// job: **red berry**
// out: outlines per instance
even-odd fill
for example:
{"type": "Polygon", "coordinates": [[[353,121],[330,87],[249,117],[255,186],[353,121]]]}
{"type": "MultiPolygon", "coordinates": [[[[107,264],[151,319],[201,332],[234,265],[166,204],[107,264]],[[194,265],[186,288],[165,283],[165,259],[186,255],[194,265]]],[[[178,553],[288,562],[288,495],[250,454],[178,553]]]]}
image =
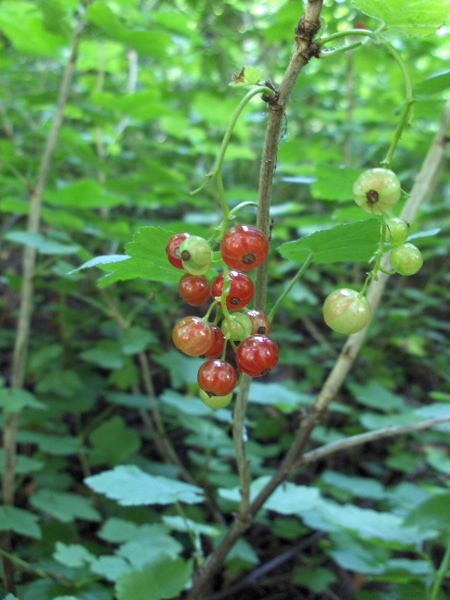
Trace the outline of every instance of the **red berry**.
{"type": "MultiPolygon", "coordinates": [[[[229,271],[230,283],[230,288],[226,298],[226,305],[229,310],[235,310],[243,308],[251,302],[254,294],[254,286],[252,280],[244,273],[237,271],[229,271]]],[[[222,294],[224,283],[224,276],[222,273],[212,282],[211,293],[214,299],[220,298],[222,294]]]]}
{"type": "Polygon", "coordinates": [[[241,342],[236,351],[235,357],[238,368],[244,373],[252,377],[266,376],[277,364],[279,353],[278,347],[275,341],[268,337],[260,335],[252,335],[241,342]]]}
{"type": "Polygon", "coordinates": [[[171,237],[166,247],[166,251],[169,262],[175,267],[179,269],[183,269],[181,258],[179,254],[179,248],[182,242],[187,239],[191,235],[188,233],[177,233],[171,237]]]}
{"type": "Polygon", "coordinates": [[[210,326],[213,332],[214,340],[211,348],[203,355],[207,358],[217,358],[221,356],[223,352],[225,344],[225,338],[223,333],[221,329],[216,326],[212,325],[210,326]]]}
{"type": "Polygon", "coordinates": [[[250,319],[252,323],[252,334],[269,335],[271,328],[271,324],[267,316],[263,312],[256,310],[250,310],[245,312],[245,313],[250,319]]]}
{"type": "Polygon", "coordinates": [[[269,243],[264,233],[255,227],[247,225],[239,225],[231,228],[225,235],[222,240],[220,248],[221,254],[224,261],[230,268],[242,271],[248,271],[257,267],[265,261],[268,255],[269,249],[269,243]]]}
{"type": "Polygon", "coordinates": [[[180,279],[178,288],[181,296],[187,304],[194,306],[200,306],[206,302],[207,302],[210,297],[210,284],[208,280],[205,276],[198,276],[187,273],[180,279]]]}
{"type": "Polygon", "coordinates": [[[200,356],[205,354],[212,346],[214,339],[214,335],[210,326],[199,317],[193,316],[189,316],[180,320],[173,329],[172,334],[172,338],[175,345],[182,352],[190,356],[200,356]]]}
{"type": "Polygon", "coordinates": [[[237,382],[237,374],[235,369],[231,364],[219,359],[208,361],[201,366],[198,372],[197,380],[200,388],[210,396],[225,396],[232,392],[236,386],[237,382]]]}

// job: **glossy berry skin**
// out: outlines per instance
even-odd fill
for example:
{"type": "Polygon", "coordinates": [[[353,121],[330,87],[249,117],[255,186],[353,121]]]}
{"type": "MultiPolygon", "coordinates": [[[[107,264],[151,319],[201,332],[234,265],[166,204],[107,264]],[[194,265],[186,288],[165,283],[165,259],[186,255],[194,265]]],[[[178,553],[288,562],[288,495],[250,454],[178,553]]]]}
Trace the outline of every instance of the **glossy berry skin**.
{"type": "Polygon", "coordinates": [[[261,230],[249,225],[239,225],[233,227],[227,231],[222,240],[220,247],[221,255],[224,262],[232,269],[242,271],[248,271],[258,267],[266,260],[269,250],[269,243],[267,238],[261,230]]]}
{"type": "MultiPolygon", "coordinates": [[[[246,307],[251,301],[254,294],[254,285],[251,279],[246,274],[239,271],[229,270],[230,284],[230,288],[226,298],[226,305],[229,310],[236,310],[246,307]]],[[[214,299],[220,298],[222,294],[224,283],[224,276],[222,273],[212,282],[211,293],[214,299]]]]}
{"type": "Polygon", "coordinates": [[[232,400],[233,394],[231,393],[225,396],[212,396],[210,397],[207,393],[200,389],[200,398],[203,403],[210,408],[214,409],[218,409],[223,408],[229,405],[232,400]]]}
{"type": "Polygon", "coordinates": [[[402,219],[398,217],[394,217],[387,220],[387,241],[394,246],[400,245],[405,243],[408,237],[409,233],[410,227],[408,223],[402,219]]]}
{"type": "Polygon", "coordinates": [[[241,342],[237,349],[235,356],[237,367],[244,373],[252,377],[258,377],[267,375],[278,363],[279,350],[276,342],[267,336],[257,335],[252,335],[241,342]]]}
{"type": "Polygon", "coordinates": [[[200,356],[205,354],[211,347],[214,340],[214,336],[210,326],[199,317],[193,316],[189,316],[180,320],[174,327],[172,333],[172,338],[173,342],[178,349],[189,356],[200,356]]]}
{"type": "Polygon", "coordinates": [[[221,329],[214,325],[210,325],[213,332],[214,339],[213,343],[211,347],[204,355],[205,358],[217,358],[221,356],[223,352],[225,345],[225,338],[223,333],[221,329]]]}
{"type": "Polygon", "coordinates": [[[343,288],[333,292],[326,298],[323,309],[324,320],[330,328],[339,333],[347,335],[353,334],[361,330],[366,326],[370,319],[371,313],[370,305],[365,297],[359,297],[359,292],[347,288],[343,288]]]}
{"type": "Polygon", "coordinates": [[[356,180],[353,187],[353,191],[355,202],[366,212],[370,214],[380,215],[385,213],[393,208],[400,198],[401,194],[400,182],[394,172],[388,169],[380,168],[374,168],[363,172],[356,180]]]}
{"type": "Polygon", "coordinates": [[[197,236],[191,236],[183,241],[179,248],[179,255],[182,261],[182,265],[187,272],[196,275],[204,275],[211,268],[213,260],[213,252],[208,242],[204,238],[197,236]]]}
{"type": "Polygon", "coordinates": [[[191,235],[188,233],[177,233],[171,237],[166,247],[166,251],[169,262],[176,268],[180,269],[184,269],[181,259],[179,255],[179,248],[182,242],[186,240],[191,235]]]}
{"type": "Polygon", "coordinates": [[[178,287],[180,295],[186,303],[192,306],[201,306],[209,300],[210,296],[210,284],[208,280],[205,276],[198,276],[187,273],[180,279],[178,287]]]}
{"type": "Polygon", "coordinates": [[[206,362],[199,368],[197,379],[199,387],[210,396],[225,396],[231,393],[237,385],[237,373],[234,367],[230,364],[220,359],[214,359],[206,362]]]}
{"type": "Polygon", "coordinates": [[[266,314],[260,311],[256,310],[249,310],[244,313],[250,318],[252,325],[252,334],[269,335],[271,328],[271,324],[266,314]]]}
{"type": "Polygon", "coordinates": [[[419,249],[411,243],[406,243],[394,247],[390,256],[390,263],[393,269],[400,275],[409,276],[413,275],[419,271],[423,264],[423,258],[419,249]]]}
{"type": "Polygon", "coordinates": [[[252,324],[250,319],[245,313],[232,313],[229,319],[224,319],[221,327],[224,337],[233,341],[241,341],[250,336],[252,332],[252,324]]]}

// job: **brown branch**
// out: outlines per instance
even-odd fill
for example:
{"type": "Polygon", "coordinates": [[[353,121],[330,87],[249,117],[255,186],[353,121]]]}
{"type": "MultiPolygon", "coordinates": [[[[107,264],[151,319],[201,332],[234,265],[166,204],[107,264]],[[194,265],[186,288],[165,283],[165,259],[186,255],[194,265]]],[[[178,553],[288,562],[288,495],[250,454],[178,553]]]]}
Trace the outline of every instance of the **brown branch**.
{"type": "MultiPolygon", "coordinates": [[[[55,113],[40,165],[36,183],[30,199],[30,209],[27,227],[27,233],[37,233],[40,229],[41,208],[44,192],[50,171],[51,164],[63,122],[65,108],[69,94],[77,56],[78,47],[85,22],[81,19],[76,28],[73,38],[70,57],[64,69],[61,84],[59,89],[55,113]]],[[[34,296],[34,280],[36,264],[36,249],[26,245],[23,252],[22,269],[22,283],[18,322],[12,362],[11,388],[22,388],[24,384],[26,359],[27,355],[34,296]]],[[[3,504],[14,505],[14,490],[17,430],[20,413],[11,413],[5,416],[4,441],[5,460],[2,483],[3,504]]],[[[3,558],[3,566],[7,591],[14,593],[14,565],[9,559],[3,558]]],[[[10,535],[8,531],[1,535],[0,545],[7,553],[10,548],[10,535]]]]}
{"type": "Polygon", "coordinates": [[[391,426],[379,430],[356,435],[326,445],[306,453],[302,456],[296,464],[294,464],[292,470],[295,470],[302,466],[316,462],[336,453],[364,444],[391,437],[395,437],[428,429],[440,424],[450,421],[450,414],[443,417],[438,417],[410,425],[398,426],[391,426]]]}
{"type": "MultiPolygon", "coordinates": [[[[273,176],[275,172],[280,134],[286,105],[299,75],[311,58],[317,55],[316,45],[312,41],[320,26],[320,16],[323,0],[308,0],[304,16],[300,20],[296,29],[296,37],[292,56],[275,99],[268,102],[269,116],[262,156],[259,184],[257,226],[267,234],[269,230],[269,214],[273,176]]],[[[201,570],[196,573],[194,584],[187,597],[190,600],[197,600],[205,593],[213,576],[220,568],[224,559],[232,547],[251,524],[251,516],[256,513],[252,510],[248,511],[249,484],[250,480],[249,467],[245,454],[245,448],[243,443],[246,402],[249,387],[244,380],[245,389],[238,395],[234,417],[234,438],[242,489],[242,499],[238,515],[229,532],[201,570]]],[[[264,311],[267,291],[267,265],[265,264],[258,269],[255,291],[255,308],[264,311]]]]}

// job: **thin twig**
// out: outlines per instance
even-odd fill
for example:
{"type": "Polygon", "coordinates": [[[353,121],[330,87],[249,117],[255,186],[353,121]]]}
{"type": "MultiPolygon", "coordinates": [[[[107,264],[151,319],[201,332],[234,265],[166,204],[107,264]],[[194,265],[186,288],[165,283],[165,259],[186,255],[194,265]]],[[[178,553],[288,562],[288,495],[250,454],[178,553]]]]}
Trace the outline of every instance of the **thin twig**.
{"type": "Polygon", "coordinates": [[[293,465],[292,471],[296,470],[300,467],[323,459],[333,454],[358,446],[390,437],[398,437],[406,434],[429,429],[439,424],[450,421],[450,414],[443,417],[438,417],[410,425],[398,426],[391,426],[379,430],[356,435],[326,445],[306,453],[293,465]]]}
{"type": "MultiPolygon", "coordinates": [[[[85,24],[84,20],[80,20],[75,30],[69,59],[64,69],[58,95],[54,117],[44,150],[38,173],[36,184],[30,199],[30,209],[27,227],[27,233],[38,233],[40,225],[42,200],[50,172],[51,164],[64,119],[64,112],[70,90],[77,57],[78,47],[85,24]]],[[[24,246],[22,262],[22,283],[17,331],[13,353],[11,372],[11,387],[20,389],[24,386],[26,358],[28,350],[29,338],[34,297],[34,281],[36,266],[36,249],[30,246],[24,246]]],[[[4,438],[3,442],[5,455],[4,469],[2,483],[3,504],[14,505],[14,489],[16,454],[16,442],[18,425],[20,413],[9,413],[5,417],[4,438]]],[[[14,564],[7,558],[3,558],[3,565],[6,591],[14,593],[14,564]]],[[[1,537],[0,545],[7,553],[10,548],[10,532],[4,532],[1,537]]]]}

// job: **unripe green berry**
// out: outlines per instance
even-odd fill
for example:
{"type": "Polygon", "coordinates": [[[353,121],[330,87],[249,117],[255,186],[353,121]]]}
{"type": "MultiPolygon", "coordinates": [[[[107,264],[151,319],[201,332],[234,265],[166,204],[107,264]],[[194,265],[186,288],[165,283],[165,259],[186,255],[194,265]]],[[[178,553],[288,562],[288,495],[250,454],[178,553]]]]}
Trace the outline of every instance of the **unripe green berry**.
{"type": "Polygon", "coordinates": [[[365,297],[360,297],[358,292],[354,290],[343,288],[333,292],[326,298],[323,309],[324,320],[328,326],[336,332],[348,335],[356,333],[364,328],[370,320],[371,311],[369,303],[365,297]]]}
{"type": "Polygon", "coordinates": [[[229,405],[232,401],[233,393],[231,393],[225,396],[210,396],[204,391],[200,389],[200,398],[203,403],[207,406],[214,409],[218,409],[223,408],[229,405]]]}
{"type": "Polygon", "coordinates": [[[394,172],[388,169],[380,168],[374,168],[366,171],[361,174],[354,183],[353,190],[355,202],[367,213],[376,215],[380,215],[385,213],[393,208],[400,198],[401,194],[400,182],[394,172]]]}
{"type": "Polygon", "coordinates": [[[413,275],[419,271],[423,264],[423,258],[419,249],[411,243],[406,243],[394,247],[390,256],[390,263],[393,269],[400,275],[409,276],[413,275]]]}
{"type": "Polygon", "coordinates": [[[184,269],[189,273],[196,275],[203,275],[208,272],[211,267],[213,260],[213,252],[207,240],[198,236],[191,236],[182,242],[179,248],[179,253],[184,269]]]}
{"type": "Polygon", "coordinates": [[[250,336],[252,332],[252,323],[250,318],[245,313],[234,313],[230,315],[229,319],[224,319],[221,328],[225,338],[234,341],[241,341],[250,336]]]}
{"type": "Polygon", "coordinates": [[[388,237],[387,235],[387,241],[394,246],[400,245],[405,243],[409,234],[410,227],[408,223],[402,219],[398,217],[392,217],[386,221],[388,237]]]}

